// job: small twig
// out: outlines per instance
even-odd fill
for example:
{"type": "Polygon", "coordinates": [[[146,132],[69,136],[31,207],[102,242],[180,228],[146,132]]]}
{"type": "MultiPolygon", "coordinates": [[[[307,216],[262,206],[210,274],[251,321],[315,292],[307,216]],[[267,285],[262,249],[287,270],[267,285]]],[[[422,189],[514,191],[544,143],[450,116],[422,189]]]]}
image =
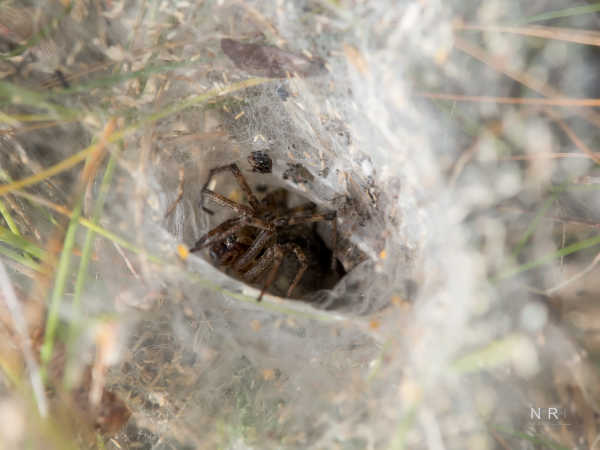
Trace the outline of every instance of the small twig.
{"type": "Polygon", "coordinates": [[[96,411],[100,404],[106,383],[106,375],[107,369],[111,364],[111,360],[115,351],[117,337],[116,324],[113,322],[105,322],[97,329],[95,338],[96,344],[96,356],[92,368],[92,378],[89,393],[89,402],[96,411]]]}
{"type": "Polygon", "coordinates": [[[528,161],[533,160],[548,159],[571,158],[589,158],[600,157],[600,152],[595,152],[591,155],[579,153],[575,153],[559,152],[555,153],[543,152],[537,152],[532,154],[524,155],[515,155],[504,157],[497,158],[502,161],[513,160],[523,160],[528,161]]]}
{"type": "Polygon", "coordinates": [[[563,119],[550,108],[545,108],[544,113],[558,124],[563,131],[569,138],[573,142],[575,146],[592,159],[597,163],[600,164],[600,157],[589,148],[576,134],[566,123],[563,119]]]}
{"type": "Polygon", "coordinates": [[[595,107],[600,106],[600,99],[594,98],[575,98],[563,96],[546,98],[530,97],[508,97],[490,96],[468,95],[450,93],[426,92],[415,93],[415,96],[419,97],[442,100],[449,100],[461,102],[490,103],[498,104],[521,105],[534,105],[568,107],[595,107]]]}
{"type": "MultiPolygon", "coordinates": [[[[544,81],[535,77],[529,73],[521,71],[507,64],[507,59],[488,54],[488,52],[480,46],[455,35],[454,42],[454,47],[487,65],[491,68],[501,73],[542,95],[551,99],[562,98],[567,98],[561,91],[553,87],[544,81]]],[[[600,115],[594,110],[590,108],[574,109],[575,113],[596,126],[600,126],[600,115]]]]}
{"type": "Polygon", "coordinates": [[[535,25],[522,27],[506,26],[481,25],[473,24],[455,24],[455,30],[473,30],[478,31],[506,33],[537,37],[545,39],[560,40],[560,41],[577,43],[585,45],[600,46],[600,33],[594,30],[585,30],[572,28],[552,27],[535,25]]]}
{"type": "Polygon", "coordinates": [[[473,158],[477,152],[479,148],[480,142],[480,138],[477,138],[466,150],[462,152],[458,159],[455,161],[449,181],[449,185],[453,186],[465,167],[473,158]]]}
{"type": "Polygon", "coordinates": [[[114,246],[119,254],[123,259],[126,265],[132,274],[136,279],[140,278],[139,274],[137,273],[129,259],[128,259],[126,255],[121,248],[116,242],[112,242],[114,246]]]}
{"type": "Polygon", "coordinates": [[[551,295],[562,289],[573,282],[580,279],[592,271],[600,261],[600,253],[598,253],[594,259],[591,264],[590,264],[580,272],[565,280],[560,283],[554,287],[547,289],[544,291],[546,295],[551,295]]]}
{"type": "Polygon", "coordinates": [[[167,218],[174,210],[177,205],[181,200],[183,196],[184,192],[184,169],[180,167],[179,172],[179,183],[177,191],[177,196],[175,200],[167,210],[164,217],[167,218]]]}

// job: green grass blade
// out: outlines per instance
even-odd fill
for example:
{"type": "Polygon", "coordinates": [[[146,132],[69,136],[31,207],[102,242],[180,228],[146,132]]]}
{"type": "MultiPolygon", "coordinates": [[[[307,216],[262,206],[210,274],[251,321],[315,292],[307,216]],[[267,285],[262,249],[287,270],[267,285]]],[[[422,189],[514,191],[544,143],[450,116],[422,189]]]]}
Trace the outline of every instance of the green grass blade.
{"type": "Polygon", "coordinates": [[[481,348],[475,350],[468,354],[461,357],[453,362],[451,365],[452,370],[460,374],[467,374],[484,370],[488,370],[509,362],[512,356],[521,344],[523,338],[517,335],[510,335],[502,339],[496,340],[481,348]]]}
{"type": "Polygon", "coordinates": [[[528,17],[517,23],[519,24],[524,24],[537,22],[580,15],[588,14],[600,11],[600,3],[597,2],[592,4],[573,7],[552,11],[550,11],[536,15],[528,17]]]}
{"type": "Polygon", "coordinates": [[[600,244],[600,235],[599,235],[583,240],[562,248],[552,253],[548,254],[528,263],[510,269],[502,273],[493,279],[495,281],[499,281],[548,263],[552,261],[571,254],[600,244]]]}
{"type": "Polygon", "coordinates": [[[534,233],[543,218],[545,214],[555,201],[557,194],[550,196],[550,198],[546,199],[537,212],[524,234],[519,241],[513,250],[512,257],[516,259],[531,237],[534,233]]]}
{"type": "Polygon", "coordinates": [[[403,416],[398,424],[396,428],[396,432],[390,445],[389,450],[403,450],[406,446],[406,441],[408,432],[414,427],[417,417],[417,406],[413,404],[403,416]]]}
{"type": "Polygon", "coordinates": [[[3,201],[1,199],[0,202],[0,214],[4,219],[11,232],[15,234],[20,236],[21,234],[17,226],[5,205],[3,201]]]}
{"type": "Polygon", "coordinates": [[[147,252],[146,250],[131,243],[127,240],[105,229],[89,220],[84,218],[80,218],[80,224],[109,240],[116,243],[122,247],[135,253],[147,257],[150,262],[161,264],[167,263],[160,258],[147,252]]]}
{"type": "Polygon", "coordinates": [[[15,251],[2,246],[0,246],[0,254],[1,254],[11,259],[20,264],[33,270],[37,272],[44,273],[44,270],[41,265],[37,263],[15,251]]]}
{"type": "MultiPolygon", "coordinates": [[[[36,203],[26,199],[26,200],[35,210],[40,212],[43,216],[47,218],[50,223],[56,226],[58,224],[50,212],[45,208],[36,203]]],[[[0,180],[5,183],[12,183],[13,179],[0,167],[0,180]]]]}
{"type": "Polygon", "coordinates": [[[552,195],[547,199],[544,202],[538,210],[532,221],[513,251],[512,257],[516,259],[535,231],[545,214],[555,201],[564,191],[568,189],[568,182],[565,182],[551,189],[552,195]]]}
{"type": "MultiPolygon", "coordinates": [[[[88,266],[91,256],[95,233],[93,229],[88,229],[83,247],[79,270],[75,286],[74,299],[74,308],[78,305],[85,281],[88,266]]],[[[118,154],[116,151],[109,159],[99,191],[98,197],[95,204],[91,223],[97,225],[103,209],[105,201],[116,165],[118,154]]]]}
{"type": "MultiPolygon", "coordinates": [[[[81,328],[80,320],[80,306],[81,298],[86,280],[89,263],[91,256],[96,232],[92,229],[88,229],[86,235],[81,255],[79,268],[76,279],[72,306],[73,310],[73,319],[69,325],[67,344],[69,348],[67,366],[64,380],[66,388],[69,389],[72,383],[72,357],[73,345],[76,341],[78,335],[81,328]]],[[[95,203],[91,222],[95,225],[97,225],[103,209],[105,201],[110,185],[118,157],[118,151],[110,155],[100,187],[98,197],[95,203]]]]}
{"type": "Polygon", "coordinates": [[[45,260],[47,257],[47,252],[43,249],[39,247],[35,244],[3,227],[0,227],[0,242],[3,242],[12,246],[41,260],[45,260]]]}
{"type": "Polygon", "coordinates": [[[189,61],[185,61],[185,62],[156,65],[150,66],[136,71],[130,72],[117,73],[109,76],[96,79],[89,82],[76,85],[68,88],[55,90],[44,93],[48,97],[55,97],[59,95],[84,92],[88,92],[93,89],[111,87],[125,81],[137,78],[146,77],[152,74],[166,72],[182,67],[188,66],[193,63],[189,61]]]}
{"type": "Polygon", "coordinates": [[[52,356],[55,336],[58,324],[58,319],[60,306],[69,273],[70,260],[75,241],[76,235],[82,208],[82,200],[78,199],[77,203],[72,213],[64,240],[63,247],[59,260],[53,289],[52,292],[45,329],[44,342],[41,349],[41,357],[44,372],[52,356]]]}
{"type": "Polygon", "coordinates": [[[27,105],[36,108],[47,110],[54,115],[53,119],[59,118],[65,120],[69,120],[84,117],[83,112],[58,105],[47,101],[47,94],[39,93],[5,81],[0,81],[0,104],[27,105]]]}

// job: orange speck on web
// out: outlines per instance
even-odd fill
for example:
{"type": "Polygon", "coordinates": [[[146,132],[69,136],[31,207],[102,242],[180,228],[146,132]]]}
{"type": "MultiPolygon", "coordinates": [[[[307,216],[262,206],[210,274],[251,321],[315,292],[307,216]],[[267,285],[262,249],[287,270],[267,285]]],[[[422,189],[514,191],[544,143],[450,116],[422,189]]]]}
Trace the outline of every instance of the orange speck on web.
{"type": "Polygon", "coordinates": [[[434,57],[435,64],[442,65],[447,61],[449,54],[449,53],[447,49],[439,49],[435,52],[434,57]]]}
{"type": "Polygon", "coordinates": [[[406,307],[410,306],[410,303],[408,302],[402,297],[398,295],[394,295],[391,299],[391,303],[396,306],[401,307],[406,307]]]}
{"type": "Polygon", "coordinates": [[[251,328],[256,332],[260,330],[261,326],[260,322],[257,320],[252,320],[250,324],[251,328]]]}
{"type": "Polygon", "coordinates": [[[372,329],[378,329],[380,326],[380,322],[376,320],[371,320],[369,324],[369,327],[372,329]]]}
{"type": "Polygon", "coordinates": [[[273,369],[264,369],[262,372],[263,379],[266,381],[270,381],[274,379],[275,377],[275,370],[273,369]]]}
{"type": "Polygon", "coordinates": [[[382,259],[386,259],[387,255],[387,254],[386,250],[382,250],[379,255],[379,258],[382,259]]]}
{"type": "Polygon", "coordinates": [[[177,247],[177,251],[180,258],[185,261],[188,257],[189,256],[189,252],[188,248],[184,245],[183,244],[179,244],[177,247]]]}

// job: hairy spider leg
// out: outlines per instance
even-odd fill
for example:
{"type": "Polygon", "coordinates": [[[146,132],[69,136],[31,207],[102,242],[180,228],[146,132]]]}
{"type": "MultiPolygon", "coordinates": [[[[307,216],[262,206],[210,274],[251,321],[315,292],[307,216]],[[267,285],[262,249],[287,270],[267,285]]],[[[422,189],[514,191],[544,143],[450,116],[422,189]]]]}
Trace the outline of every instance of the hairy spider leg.
{"type": "Polygon", "coordinates": [[[331,269],[335,270],[336,265],[337,243],[338,236],[337,235],[337,215],[336,211],[325,212],[327,213],[304,215],[295,215],[279,217],[274,221],[276,226],[283,226],[328,221],[332,223],[333,232],[332,243],[332,252],[331,269]]]}
{"type": "Polygon", "coordinates": [[[304,253],[298,245],[292,243],[288,243],[281,246],[285,248],[285,249],[290,250],[294,253],[300,265],[296,275],[293,281],[290,285],[287,292],[287,297],[290,297],[292,292],[296,286],[299,282],[304,273],[308,267],[307,259],[304,253]]]}
{"type": "Polygon", "coordinates": [[[254,210],[247,206],[237,203],[222,195],[210,190],[207,190],[202,193],[215,203],[221,206],[229,208],[240,214],[244,216],[251,216],[255,214],[254,210]]]}
{"type": "MultiPolygon", "coordinates": [[[[262,230],[245,254],[241,256],[235,264],[234,269],[239,272],[243,271],[269,242],[274,237],[274,232],[270,230],[262,230]]],[[[326,214],[305,216],[300,216],[301,222],[295,222],[290,224],[305,223],[327,220],[325,217],[330,217],[331,213],[326,214]]],[[[301,264],[306,264],[306,258],[304,254],[297,245],[291,243],[289,244],[284,244],[283,247],[290,247],[297,257],[301,264]]],[[[313,209],[317,206],[313,203],[308,203],[292,209],[292,212],[296,211],[301,212],[309,209],[313,209]]],[[[289,295],[299,281],[307,266],[304,267],[291,285],[288,294],[289,295]]],[[[247,274],[254,278],[259,276],[264,267],[257,268],[258,274],[251,270],[247,274]]],[[[337,223],[333,219],[334,238],[334,250],[337,238],[337,223]]],[[[335,253],[332,253],[332,266],[335,270],[335,253]]]]}
{"type": "Polygon", "coordinates": [[[303,224],[319,222],[326,221],[332,221],[336,219],[337,215],[335,211],[329,212],[316,214],[304,215],[297,215],[283,216],[279,217],[274,220],[275,226],[279,227],[299,224],[303,224]]]}
{"type": "Polygon", "coordinates": [[[207,188],[215,175],[222,172],[228,171],[232,173],[241,189],[246,195],[253,210],[257,211],[260,207],[260,204],[247,182],[236,163],[211,169],[209,172],[208,178],[202,189],[201,202],[201,208],[211,214],[213,212],[204,207],[204,194],[210,192],[215,193],[207,188]]]}
{"type": "Polygon", "coordinates": [[[261,301],[264,294],[273,282],[275,278],[283,260],[284,254],[280,246],[276,244],[268,250],[273,249],[272,256],[270,255],[270,259],[269,263],[273,263],[271,269],[266,279],[258,298],[257,297],[257,302],[261,301]]]}
{"type": "Polygon", "coordinates": [[[238,231],[245,225],[242,221],[242,217],[239,217],[227,220],[200,237],[190,252],[198,251],[214,243],[224,239],[231,234],[238,231]]]}
{"type": "Polygon", "coordinates": [[[242,216],[227,220],[211,230],[201,237],[190,251],[190,252],[194,252],[225,239],[230,235],[237,232],[245,226],[249,226],[273,232],[274,231],[274,227],[255,217],[250,217],[242,216]]]}
{"type": "Polygon", "coordinates": [[[250,268],[247,272],[243,274],[243,278],[247,281],[251,283],[255,281],[263,275],[266,270],[270,267],[273,262],[275,254],[275,250],[278,244],[274,244],[266,249],[264,253],[259,257],[254,266],[250,268]]]}
{"type": "Polygon", "coordinates": [[[272,263],[271,269],[264,283],[261,291],[256,301],[260,302],[264,294],[274,281],[282,263],[285,254],[284,250],[292,251],[295,255],[300,265],[295,277],[289,287],[286,295],[289,297],[305,272],[308,266],[306,257],[300,248],[300,247],[292,243],[286,244],[276,244],[268,248],[267,252],[259,260],[261,268],[259,275],[272,263]],[[264,263],[260,260],[264,259],[264,263]]]}
{"type": "Polygon", "coordinates": [[[252,261],[274,236],[274,231],[266,230],[261,230],[261,231],[252,244],[245,253],[245,254],[241,256],[235,264],[234,269],[239,272],[243,271],[244,268],[252,261]]]}
{"type": "MultiPolygon", "coordinates": [[[[243,271],[269,242],[274,237],[274,232],[268,230],[264,230],[257,236],[249,249],[238,260],[234,265],[234,269],[239,272],[243,271]]],[[[266,211],[275,208],[278,204],[287,204],[288,191],[282,188],[278,188],[267,194],[261,201],[261,210],[266,211]]],[[[286,210],[285,215],[313,210],[317,207],[313,202],[309,202],[286,210]]]]}

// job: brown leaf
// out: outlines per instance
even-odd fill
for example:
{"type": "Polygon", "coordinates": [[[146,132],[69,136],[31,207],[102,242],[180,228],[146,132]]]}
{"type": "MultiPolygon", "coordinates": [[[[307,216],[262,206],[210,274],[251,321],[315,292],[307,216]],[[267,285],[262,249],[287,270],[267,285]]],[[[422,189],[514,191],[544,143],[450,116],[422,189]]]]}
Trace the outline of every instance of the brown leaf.
{"type": "Polygon", "coordinates": [[[284,78],[296,75],[302,77],[316,76],[326,72],[324,61],[319,58],[310,59],[304,56],[291,53],[272,46],[244,43],[225,38],[221,40],[221,47],[223,51],[234,63],[239,68],[253,75],[271,78],[284,78]]]}

